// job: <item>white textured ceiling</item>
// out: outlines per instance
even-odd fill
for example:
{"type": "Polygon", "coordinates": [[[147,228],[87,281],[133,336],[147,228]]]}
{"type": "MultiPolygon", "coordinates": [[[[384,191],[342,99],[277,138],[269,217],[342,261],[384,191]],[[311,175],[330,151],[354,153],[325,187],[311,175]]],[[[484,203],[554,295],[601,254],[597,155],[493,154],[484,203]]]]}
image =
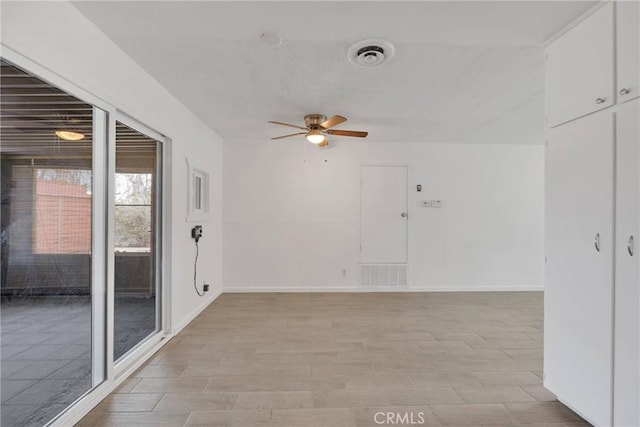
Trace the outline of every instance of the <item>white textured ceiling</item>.
{"type": "Polygon", "coordinates": [[[337,128],[370,131],[367,142],[458,142],[542,144],[544,135],[544,66],[543,41],[592,6],[593,2],[534,1],[490,2],[244,2],[132,2],[92,1],[73,3],[108,36],[197,115],[228,140],[267,140],[273,136],[289,133],[293,129],[267,124],[268,119],[300,124],[307,113],[341,114],[350,120],[337,128]],[[346,51],[354,42],[368,38],[383,38],[395,44],[396,56],[388,63],[376,68],[361,68],[346,61],[346,51]],[[276,32],[285,42],[279,47],[268,47],[259,41],[263,32],[276,32]]]}

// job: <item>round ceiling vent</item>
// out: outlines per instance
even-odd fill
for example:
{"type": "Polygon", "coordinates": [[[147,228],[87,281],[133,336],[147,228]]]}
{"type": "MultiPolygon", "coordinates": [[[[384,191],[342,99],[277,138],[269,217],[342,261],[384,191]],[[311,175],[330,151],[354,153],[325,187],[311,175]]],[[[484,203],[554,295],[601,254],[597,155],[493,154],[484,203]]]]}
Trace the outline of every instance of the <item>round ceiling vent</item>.
{"type": "Polygon", "coordinates": [[[350,62],[361,66],[368,67],[379,66],[389,61],[393,56],[395,52],[393,45],[389,42],[384,40],[368,39],[356,43],[348,49],[347,57],[350,62]]]}

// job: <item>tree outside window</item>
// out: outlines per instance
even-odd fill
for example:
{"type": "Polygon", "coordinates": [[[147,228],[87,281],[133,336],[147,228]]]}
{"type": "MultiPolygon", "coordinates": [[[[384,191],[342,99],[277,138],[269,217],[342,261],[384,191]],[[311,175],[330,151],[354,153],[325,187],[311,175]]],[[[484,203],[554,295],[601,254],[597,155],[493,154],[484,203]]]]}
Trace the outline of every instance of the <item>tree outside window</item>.
{"type": "Polygon", "coordinates": [[[153,179],[152,174],[138,173],[116,173],[115,182],[115,247],[118,252],[149,252],[151,244],[152,214],[151,210],[153,179]]]}

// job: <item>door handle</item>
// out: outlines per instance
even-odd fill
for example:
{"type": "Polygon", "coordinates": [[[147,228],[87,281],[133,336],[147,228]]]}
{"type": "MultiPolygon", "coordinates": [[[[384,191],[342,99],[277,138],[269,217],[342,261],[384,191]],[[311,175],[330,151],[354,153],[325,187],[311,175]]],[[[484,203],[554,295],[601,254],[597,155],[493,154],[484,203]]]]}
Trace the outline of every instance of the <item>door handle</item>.
{"type": "Polygon", "coordinates": [[[634,236],[632,235],[631,234],[628,240],[627,249],[630,256],[633,256],[634,252],[634,236]]]}
{"type": "Polygon", "coordinates": [[[598,233],[596,233],[594,240],[594,245],[597,252],[600,252],[600,234],[598,233]]]}
{"type": "Polygon", "coordinates": [[[401,215],[402,218],[406,218],[407,217],[407,213],[406,212],[402,212],[401,215]]]}

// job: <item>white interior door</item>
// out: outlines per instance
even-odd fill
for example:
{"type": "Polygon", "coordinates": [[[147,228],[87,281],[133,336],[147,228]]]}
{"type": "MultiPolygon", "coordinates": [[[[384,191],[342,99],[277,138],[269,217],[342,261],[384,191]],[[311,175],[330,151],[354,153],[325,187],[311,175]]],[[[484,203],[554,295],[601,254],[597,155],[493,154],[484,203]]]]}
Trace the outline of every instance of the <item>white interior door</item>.
{"type": "Polygon", "coordinates": [[[639,207],[640,179],[640,125],[638,121],[640,115],[639,100],[624,105],[616,117],[616,252],[615,301],[614,385],[614,426],[640,426],[640,370],[640,358],[638,329],[639,319],[639,303],[640,293],[638,287],[639,280],[638,239],[640,211],[639,207]]]}
{"type": "Polygon", "coordinates": [[[407,263],[407,166],[362,166],[361,171],[361,263],[407,263]]]}
{"type": "Polygon", "coordinates": [[[550,130],[546,156],[546,257],[545,286],[544,385],[562,401],[595,425],[611,425],[612,366],[613,350],[612,312],[613,286],[613,230],[614,128],[613,113],[602,112],[550,130]]]}

